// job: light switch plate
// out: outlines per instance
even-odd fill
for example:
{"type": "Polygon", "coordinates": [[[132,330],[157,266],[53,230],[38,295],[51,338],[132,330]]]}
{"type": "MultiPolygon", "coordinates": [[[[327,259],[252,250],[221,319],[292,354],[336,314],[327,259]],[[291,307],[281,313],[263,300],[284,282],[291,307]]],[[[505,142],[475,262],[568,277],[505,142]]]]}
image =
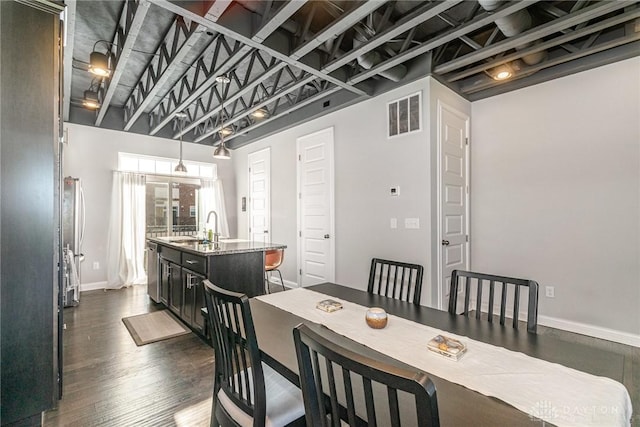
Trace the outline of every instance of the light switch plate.
{"type": "Polygon", "coordinates": [[[397,218],[390,218],[390,228],[392,229],[396,229],[397,227],[397,218]]]}
{"type": "Polygon", "coordinates": [[[400,194],[400,188],[399,186],[395,186],[390,188],[390,195],[393,196],[399,196],[400,194]]]}
{"type": "Polygon", "coordinates": [[[418,229],[420,228],[419,219],[420,218],[405,218],[405,228],[408,229],[418,229]]]}

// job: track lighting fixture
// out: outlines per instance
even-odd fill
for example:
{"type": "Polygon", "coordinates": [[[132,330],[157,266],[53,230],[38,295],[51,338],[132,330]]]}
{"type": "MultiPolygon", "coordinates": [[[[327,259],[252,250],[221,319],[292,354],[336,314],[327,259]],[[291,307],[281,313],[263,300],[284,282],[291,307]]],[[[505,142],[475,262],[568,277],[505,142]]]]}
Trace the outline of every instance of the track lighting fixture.
{"type": "Polygon", "coordinates": [[[111,72],[109,56],[112,43],[105,40],[98,40],[94,45],[92,51],[90,55],[89,66],[89,72],[99,77],[105,78],[110,76],[111,72]],[[107,44],[107,50],[106,54],[96,51],[96,46],[101,43],[107,44]]]}

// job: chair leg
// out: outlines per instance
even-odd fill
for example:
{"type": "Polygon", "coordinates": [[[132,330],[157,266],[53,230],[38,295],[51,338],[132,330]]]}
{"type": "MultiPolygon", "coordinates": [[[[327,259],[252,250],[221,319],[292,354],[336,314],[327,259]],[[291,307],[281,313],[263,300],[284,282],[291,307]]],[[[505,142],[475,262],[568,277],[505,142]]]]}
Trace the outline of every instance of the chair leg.
{"type": "Polygon", "coordinates": [[[285,291],[286,290],[282,276],[282,275],[279,269],[275,269],[275,271],[277,271],[279,275],[282,287],[283,287],[283,291],[285,291]]]}
{"type": "Polygon", "coordinates": [[[265,269],[264,275],[265,291],[266,294],[270,294],[269,275],[269,271],[268,273],[265,269]]]}

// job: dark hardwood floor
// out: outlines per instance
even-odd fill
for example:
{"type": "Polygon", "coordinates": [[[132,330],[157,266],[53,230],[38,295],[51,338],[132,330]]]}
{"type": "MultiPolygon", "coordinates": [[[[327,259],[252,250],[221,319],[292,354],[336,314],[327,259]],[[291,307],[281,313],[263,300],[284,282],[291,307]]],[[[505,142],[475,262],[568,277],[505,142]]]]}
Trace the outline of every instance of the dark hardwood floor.
{"type": "Polygon", "coordinates": [[[129,334],[121,319],[128,316],[154,311],[163,308],[152,303],[147,295],[145,286],[137,286],[129,289],[82,292],[80,306],[65,309],[64,358],[64,394],[57,409],[45,413],[45,426],[208,426],[211,408],[211,396],[213,388],[213,349],[193,333],[138,347],[129,334]]]}
{"type": "MultiPolygon", "coordinates": [[[[209,426],[213,381],[213,350],[193,333],[139,347],[133,341],[121,319],[128,316],[154,311],[163,308],[151,302],[146,293],[146,286],[118,290],[83,292],[79,307],[65,309],[64,362],[64,395],[57,409],[45,413],[45,426],[209,426]]],[[[539,326],[538,333],[553,335],[562,340],[579,342],[625,356],[624,383],[630,393],[634,409],[633,426],[640,426],[640,348],[628,346],[564,331],[539,326]]],[[[280,286],[272,286],[272,291],[280,290],[280,286]]]]}

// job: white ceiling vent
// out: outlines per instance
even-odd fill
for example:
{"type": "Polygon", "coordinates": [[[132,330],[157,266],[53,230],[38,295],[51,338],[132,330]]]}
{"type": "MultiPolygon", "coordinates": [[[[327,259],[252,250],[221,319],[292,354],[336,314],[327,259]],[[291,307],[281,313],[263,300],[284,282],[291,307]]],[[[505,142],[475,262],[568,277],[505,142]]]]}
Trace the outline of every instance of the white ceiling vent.
{"type": "Polygon", "coordinates": [[[393,101],[387,104],[388,121],[388,138],[395,137],[409,133],[416,132],[421,130],[421,91],[403,98],[393,101]]]}

